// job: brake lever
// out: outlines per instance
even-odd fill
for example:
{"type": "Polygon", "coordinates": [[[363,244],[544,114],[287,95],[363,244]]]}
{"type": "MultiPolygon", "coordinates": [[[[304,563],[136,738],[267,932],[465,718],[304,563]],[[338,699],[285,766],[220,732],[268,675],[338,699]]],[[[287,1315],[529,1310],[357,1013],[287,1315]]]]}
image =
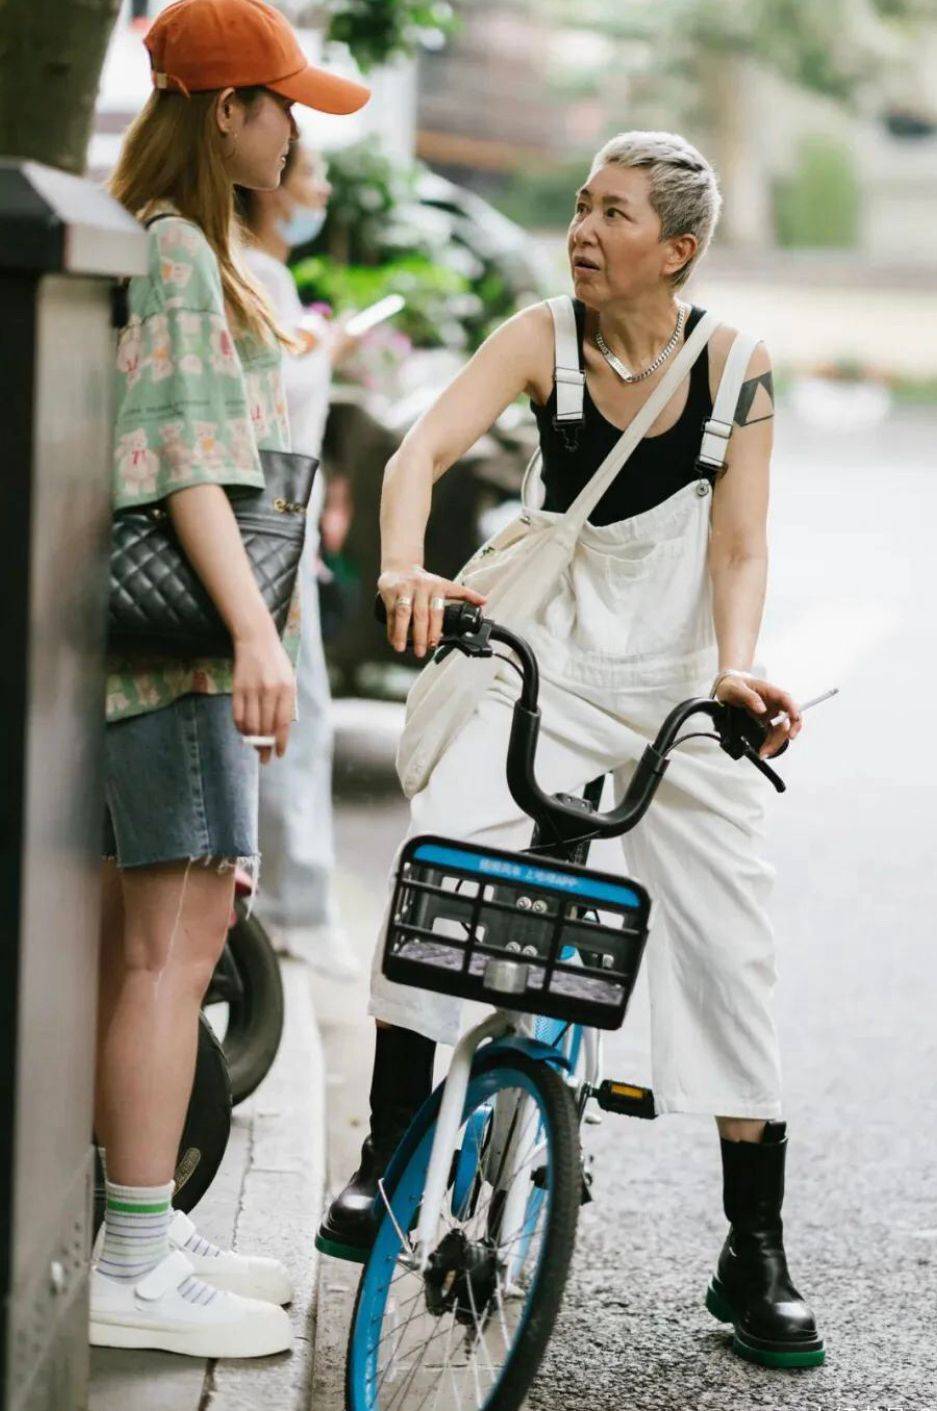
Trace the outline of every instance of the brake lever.
{"type": "Polygon", "coordinates": [[[746,741],[743,746],[742,753],[771,783],[778,793],[786,792],[786,784],[750,744],[746,741]]]}
{"type": "MultiPolygon", "coordinates": [[[[737,760],[744,756],[768,779],[779,793],[787,791],[785,783],[760,755],[759,750],[766,737],[766,732],[758,721],[740,706],[724,705],[721,720],[715,720],[721,746],[730,757],[737,760]]],[[[789,742],[785,741],[771,758],[783,753],[789,742]]]]}

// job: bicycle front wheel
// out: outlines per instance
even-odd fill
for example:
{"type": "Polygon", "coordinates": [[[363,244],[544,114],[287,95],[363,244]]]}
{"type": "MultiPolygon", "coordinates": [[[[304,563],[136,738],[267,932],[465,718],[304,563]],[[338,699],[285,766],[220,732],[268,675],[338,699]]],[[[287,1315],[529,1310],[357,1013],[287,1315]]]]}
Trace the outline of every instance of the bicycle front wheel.
{"type": "Polygon", "coordinates": [[[432,1110],[393,1192],[360,1281],[351,1330],[346,1371],[347,1411],[518,1411],[540,1365],[561,1301],[574,1244],[581,1190],[578,1123],[570,1091],[555,1069],[520,1052],[486,1054],[484,1050],[475,1059],[453,1165],[453,1182],[441,1211],[428,1268],[420,1272],[409,1236],[423,1194],[438,1109],[432,1110]]]}

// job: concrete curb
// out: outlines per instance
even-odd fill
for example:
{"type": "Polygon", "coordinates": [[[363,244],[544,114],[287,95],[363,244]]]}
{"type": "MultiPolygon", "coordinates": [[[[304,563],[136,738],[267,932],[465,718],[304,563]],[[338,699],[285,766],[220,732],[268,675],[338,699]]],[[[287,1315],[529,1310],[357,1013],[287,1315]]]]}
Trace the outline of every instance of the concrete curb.
{"type": "Polygon", "coordinates": [[[277,1060],[257,1093],[234,1111],[228,1150],[214,1182],[193,1216],[201,1232],[217,1244],[281,1258],[293,1278],[296,1296],[290,1310],[295,1338],[293,1354],[248,1361],[211,1362],[159,1352],[92,1348],[89,1411],[228,1411],[309,1411],[312,1376],[313,1328],[318,1261],[313,1242],[322,1204],[325,1173],[325,1076],[323,1052],[313,1003],[308,969],[299,961],[281,960],[285,997],[285,1028],[277,1060]]]}
{"type": "Polygon", "coordinates": [[[252,1360],[224,1360],[208,1366],[200,1411],[308,1411],[311,1400],[314,1340],[313,1335],[318,1259],[313,1242],[322,1207],[325,1173],[325,1078],[323,1052],[311,996],[308,969],[300,961],[281,960],[285,994],[285,1030],[276,1063],[258,1093],[240,1109],[249,1126],[247,1155],[234,1229],[234,1246],[280,1259],[290,1272],[297,1293],[290,1310],[295,1340],[292,1355],[252,1360]]]}
{"type": "MultiPolygon", "coordinates": [[[[334,887],[346,928],[362,966],[358,983],[339,985],[314,976],[313,992],[320,1021],[325,1056],[327,1101],[327,1165],[329,1189],[337,1192],[357,1165],[361,1143],[367,1130],[368,1094],[373,1056],[373,1021],[366,1015],[370,956],[383,902],[382,873],[369,885],[361,885],[361,878],[339,867],[334,887]]],[[[315,1326],[313,1401],[314,1411],[345,1411],[344,1378],[348,1334],[361,1265],[322,1256],[318,1273],[318,1313],[315,1326]]]]}

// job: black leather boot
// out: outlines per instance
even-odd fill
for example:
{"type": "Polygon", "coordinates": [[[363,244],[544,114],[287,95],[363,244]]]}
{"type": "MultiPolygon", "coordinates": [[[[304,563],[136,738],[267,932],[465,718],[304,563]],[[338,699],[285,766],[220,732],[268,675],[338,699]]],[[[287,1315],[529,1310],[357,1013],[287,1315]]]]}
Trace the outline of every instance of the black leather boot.
{"type": "Polygon", "coordinates": [[[787,1138],[784,1122],[767,1122],[761,1143],[721,1141],[724,1208],[730,1229],[706,1295],[706,1306],[718,1320],[734,1324],[733,1348],[742,1357],[769,1367],[793,1368],[820,1365],[826,1353],[812,1313],[790,1279],[783,1243],[782,1209],[787,1138]]]}
{"type": "Polygon", "coordinates": [[[365,1262],[380,1221],[380,1213],[375,1203],[379,1181],[412,1118],[432,1090],[432,1082],[435,1042],[412,1031],[396,1027],[377,1027],[375,1057],[370,1093],[371,1129],[362,1147],[360,1165],[340,1194],[332,1201],[319,1229],[315,1243],[319,1250],[334,1257],[365,1262]]]}

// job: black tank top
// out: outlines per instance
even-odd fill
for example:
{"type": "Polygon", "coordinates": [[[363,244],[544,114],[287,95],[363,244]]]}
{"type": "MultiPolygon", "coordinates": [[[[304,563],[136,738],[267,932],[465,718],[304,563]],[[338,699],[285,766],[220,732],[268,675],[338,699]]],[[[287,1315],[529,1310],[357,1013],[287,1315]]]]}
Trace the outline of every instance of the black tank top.
{"type": "MultiPolygon", "coordinates": [[[[675,424],[666,432],[642,439],[590,516],[590,522],[599,526],[611,524],[649,510],[701,476],[695,464],[699,452],[704,422],[712,416],[713,404],[710,391],[708,348],[704,348],[691,369],[689,391],[685,409],[675,424]]],[[[583,419],[578,423],[555,426],[556,385],[544,407],[531,400],[531,407],[537,422],[543,459],[542,476],[546,491],[543,509],[565,512],[623,433],[599,412],[584,386],[583,419]]],[[[581,301],[573,300],[578,336],[580,369],[584,371],[583,346],[586,310],[581,301]]],[[[685,324],[685,338],[703,316],[704,310],[693,306],[685,324]]]]}

